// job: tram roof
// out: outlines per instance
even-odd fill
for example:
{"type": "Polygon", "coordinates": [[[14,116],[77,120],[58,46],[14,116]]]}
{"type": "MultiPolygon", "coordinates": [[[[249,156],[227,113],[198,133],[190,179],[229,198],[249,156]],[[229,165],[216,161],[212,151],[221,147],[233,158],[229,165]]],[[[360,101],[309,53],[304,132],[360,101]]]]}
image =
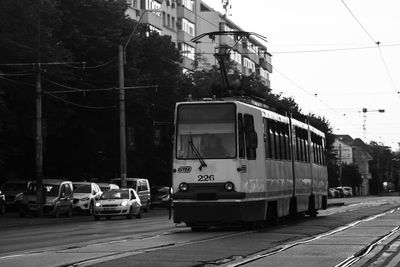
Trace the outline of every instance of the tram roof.
{"type": "MultiPolygon", "coordinates": [[[[215,99],[200,100],[184,102],[178,102],[177,104],[196,104],[219,103],[233,103],[249,107],[260,111],[263,117],[271,119],[285,123],[289,124],[289,117],[281,115],[276,112],[272,110],[268,109],[268,107],[264,107],[262,103],[258,103],[261,105],[252,104],[236,99],[230,98],[228,99],[222,99],[224,100],[219,99],[213,100],[215,99]]],[[[325,134],[321,131],[312,126],[305,123],[292,118],[292,123],[294,126],[306,129],[310,128],[311,132],[321,136],[325,136],[325,134]]]]}

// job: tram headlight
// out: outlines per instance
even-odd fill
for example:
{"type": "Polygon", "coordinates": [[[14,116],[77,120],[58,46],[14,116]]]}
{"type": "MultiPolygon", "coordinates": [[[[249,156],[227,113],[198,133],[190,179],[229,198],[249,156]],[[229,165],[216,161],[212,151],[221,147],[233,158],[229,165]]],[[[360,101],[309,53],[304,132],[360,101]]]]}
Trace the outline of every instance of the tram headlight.
{"type": "Polygon", "coordinates": [[[182,182],[179,186],[179,190],[183,192],[186,192],[187,191],[189,187],[188,184],[183,182],[183,184],[182,182]]]}
{"type": "Polygon", "coordinates": [[[233,191],[234,187],[234,184],[231,182],[226,182],[224,185],[225,190],[229,192],[233,191]]]}

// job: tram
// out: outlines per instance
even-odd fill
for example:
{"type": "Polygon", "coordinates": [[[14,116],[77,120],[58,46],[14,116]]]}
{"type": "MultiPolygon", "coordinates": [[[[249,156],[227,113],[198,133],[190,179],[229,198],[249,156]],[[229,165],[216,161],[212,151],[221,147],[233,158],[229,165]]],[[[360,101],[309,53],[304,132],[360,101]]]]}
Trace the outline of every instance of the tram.
{"type": "Polygon", "coordinates": [[[220,225],[234,225],[253,222],[275,221],[281,217],[292,216],[303,213],[316,217],[318,209],[327,209],[327,170],[325,136],[322,132],[307,124],[276,113],[253,101],[231,100],[209,100],[182,102],[176,104],[175,113],[175,129],[172,170],[173,202],[174,211],[173,218],[175,223],[183,223],[192,228],[220,225]]]}

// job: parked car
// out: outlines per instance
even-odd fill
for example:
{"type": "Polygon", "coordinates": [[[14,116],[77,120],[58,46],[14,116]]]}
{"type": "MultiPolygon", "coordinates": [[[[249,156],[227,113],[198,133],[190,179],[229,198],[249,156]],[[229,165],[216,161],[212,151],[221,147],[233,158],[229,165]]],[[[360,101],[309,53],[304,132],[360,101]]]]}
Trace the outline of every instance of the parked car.
{"type": "Polygon", "coordinates": [[[18,210],[18,203],[24,191],[26,191],[28,183],[27,181],[19,180],[14,180],[12,181],[8,181],[4,184],[2,186],[0,190],[3,192],[5,199],[6,210],[18,210]]]}
{"type": "Polygon", "coordinates": [[[94,213],[95,198],[99,198],[101,196],[102,192],[100,188],[96,183],[90,182],[73,182],[74,196],[73,202],[73,206],[74,210],[79,211],[87,212],[91,215],[95,214],[94,213]]]}
{"type": "Polygon", "coordinates": [[[169,207],[170,205],[171,192],[171,188],[166,186],[153,186],[155,187],[151,187],[151,208],[156,207],[169,207]]]}
{"type": "Polygon", "coordinates": [[[97,183],[97,184],[100,188],[102,192],[106,192],[104,191],[109,190],[119,189],[119,186],[115,184],[105,183],[97,183]]]}
{"type": "MultiPolygon", "coordinates": [[[[148,179],[140,178],[126,178],[127,186],[129,188],[130,188],[134,189],[137,193],[140,199],[142,205],[142,209],[147,212],[150,208],[151,204],[151,196],[150,187],[148,179]]],[[[110,183],[116,184],[121,188],[122,188],[121,183],[121,178],[115,178],[110,181],[110,183]]]]}
{"type": "Polygon", "coordinates": [[[352,187],[350,187],[344,186],[343,188],[344,192],[344,196],[347,197],[351,197],[353,196],[353,192],[352,187]]]}
{"type": "Polygon", "coordinates": [[[332,198],[336,198],[339,197],[340,194],[338,190],[334,188],[329,188],[328,191],[328,197],[332,198]]]}
{"type": "MultiPolygon", "coordinates": [[[[43,179],[43,194],[44,192],[43,210],[44,214],[53,215],[54,217],[58,217],[62,214],[64,214],[68,217],[72,216],[73,202],[73,189],[72,182],[68,181],[61,180],[55,179],[43,179]]],[[[37,212],[38,205],[37,196],[37,186],[36,181],[29,183],[27,189],[23,194],[21,198],[21,202],[19,206],[19,211],[21,218],[28,214],[35,215],[37,212]]]]}
{"type": "Polygon", "coordinates": [[[142,214],[141,203],[139,198],[135,190],[130,188],[128,189],[118,189],[105,191],[101,196],[95,203],[94,216],[95,220],[99,220],[103,215],[106,219],[110,219],[113,216],[125,216],[130,220],[134,215],[137,218],[141,218],[142,214]]]}
{"type": "Polygon", "coordinates": [[[0,215],[4,214],[6,209],[5,198],[4,194],[3,194],[0,189],[0,215]]]}
{"type": "Polygon", "coordinates": [[[341,197],[352,197],[353,195],[352,188],[347,186],[339,186],[341,187],[337,187],[334,189],[338,190],[340,198],[341,197]]]}

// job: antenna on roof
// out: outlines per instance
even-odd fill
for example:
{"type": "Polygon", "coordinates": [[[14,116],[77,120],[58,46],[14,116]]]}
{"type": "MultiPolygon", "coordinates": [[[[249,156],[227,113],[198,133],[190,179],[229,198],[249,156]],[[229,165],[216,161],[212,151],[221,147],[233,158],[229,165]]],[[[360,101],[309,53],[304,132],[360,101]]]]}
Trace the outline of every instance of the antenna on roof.
{"type": "Polygon", "coordinates": [[[224,16],[227,17],[227,16],[231,16],[231,11],[232,5],[231,5],[229,0],[223,0],[221,1],[223,6],[224,12],[224,16]]]}

